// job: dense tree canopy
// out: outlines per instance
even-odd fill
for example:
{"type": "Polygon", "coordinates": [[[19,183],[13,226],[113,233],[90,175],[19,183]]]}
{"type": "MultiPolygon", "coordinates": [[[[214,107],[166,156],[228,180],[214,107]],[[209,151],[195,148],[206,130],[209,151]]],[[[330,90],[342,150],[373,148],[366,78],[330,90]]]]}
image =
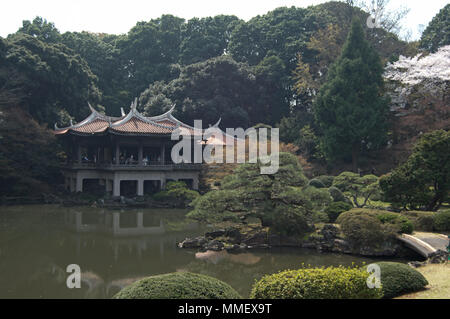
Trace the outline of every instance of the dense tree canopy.
{"type": "Polygon", "coordinates": [[[424,134],[415,147],[413,153],[404,164],[400,166],[391,173],[380,180],[380,185],[384,193],[387,200],[392,202],[403,208],[408,208],[412,209],[423,208],[428,211],[437,210],[444,201],[448,200],[450,185],[450,132],[442,130],[438,130],[430,133],[424,134]]]}
{"type": "Polygon", "coordinates": [[[6,109],[2,107],[0,109],[0,192],[1,196],[14,195],[21,195],[30,196],[39,195],[43,192],[50,192],[50,188],[46,185],[61,181],[60,177],[57,147],[55,136],[45,128],[41,126],[24,111],[18,107],[6,109]]]}
{"type": "Polygon", "coordinates": [[[178,75],[172,65],[178,62],[180,44],[181,42],[181,27],[185,20],[171,15],[164,15],[160,18],[146,22],[139,22],[128,32],[127,36],[119,39],[117,45],[120,50],[122,67],[126,70],[126,79],[125,86],[132,96],[136,96],[143,91],[151,83],[162,80],[166,81],[172,79],[178,75]]]}
{"type": "Polygon", "coordinates": [[[95,34],[87,32],[67,32],[62,35],[62,43],[81,56],[88,64],[93,74],[97,75],[98,81],[98,86],[102,93],[102,97],[101,104],[107,108],[109,114],[120,115],[120,107],[127,105],[132,98],[131,94],[123,86],[123,81],[125,77],[124,72],[119,62],[120,56],[120,52],[115,45],[115,41],[122,37],[118,36],[111,36],[100,34],[95,34]]]}
{"type": "Polygon", "coordinates": [[[358,158],[361,151],[373,149],[381,145],[385,141],[387,130],[386,118],[388,110],[388,101],[382,97],[383,81],[382,75],[383,69],[378,55],[370,46],[365,38],[364,31],[359,20],[355,20],[344,47],[341,55],[336,62],[330,69],[327,81],[322,87],[315,103],[314,108],[315,116],[321,132],[321,145],[326,156],[331,160],[341,158],[352,157],[354,171],[356,171],[358,158]]]}
{"type": "Polygon", "coordinates": [[[432,20],[428,26],[423,33],[421,38],[420,47],[427,50],[432,52],[436,52],[439,47],[444,46],[450,44],[450,4],[447,4],[432,20]]]}
{"type": "Polygon", "coordinates": [[[23,22],[23,26],[17,32],[27,34],[36,38],[44,42],[51,43],[56,43],[61,41],[61,36],[59,31],[52,22],[49,22],[41,17],[36,17],[33,21],[25,20],[23,22]]]}
{"type": "Polygon", "coordinates": [[[232,32],[236,24],[240,21],[236,16],[219,15],[214,17],[200,18],[192,18],[183,26],[181,34],[182,40],[180,44],[180,63],[186,65],[204,61],[214,57],[220,56],[227,52],[228,46],[232,32]]]}
{"type": "MultiPolygon", "coordinates": [[[[247,21],[226,15],[186,20],[170,15],[164,15],[156,19],[138,22],[127,34],[118,35],[84,32],[68,32],[61,34],[54,24],[41,17],[24,21],[20,30],[4,39],[0,38],[0,104],[2,111],[21,107],[25,115],[40,125],[69,124],[70,120],[81,121],[89,112],[87,102],[112,115],[120,115],[120,108],[127,106],[134,97],[140,96],[140,108],[150,115],[158,114],[177,104],[175,116],[191,124],[194,119],[204,119],[204,125],[212,124],[222,117],[224,127],[247,127],[260,123],[275,125],[280,122],[282,140],[296,143],[307,150],[308,158],[322,158],[318,143],[319,128],[313,121],[312,102],[324,81],[332,63],[339,53],[350,26],[352,16],[359,16],[365,20],[368,13],[356,8],[350,8],[345,2],[332,1],[307,8],[279,8],[247,21]]],[[[378,50],[384,62],[406,52],[407,44],[383,29],[371,29],[367,34],[368,41],[378,50]]],[[[372,148],[374,141],[365,138],[362,146],[372,148]]],[[[13,115],[11,121],[19,121],[13,115]]]]}
{"type": "MultiPolygon", "coordinates": [[[[97,87],[97,78],[91,71],[86,61],[62,44],[46,43],[32,36],[20,32],[6,39],[4,57],[0,62],[0,83],[5,91],[13,92],[20,105],[41,123],[47,123],[52,125],[56,122],[63,122],[68,123],[69,115],[79,119],[88,114],[88,100],[93,104],[100,102],[101,94],[97,87]]],[[[4,104],[10,104],[6,100],[4,104]]]]}
{"type": "MultiPolygon", "coordinates": [[[[224,56],[215,58],[202,62],[182,67],[179,77],[166,84],[159,82],[154,83],[140,95],[140,104],[146,114],[151,115],[156,115],[168,110],[174,104],[178,106],[175,115],[188,123],[193,124],[193,120],[202,119],[204,125],[213,124],[221,117],[223,127],[242,127],[246,128],[257,123],[273,123],[275,115],[282,113],[283,103],[276,94],[271,95],[278,83],[271,79],[279,77],[277,65],[273,68],[273,64],[282,63],[278,60],[270,61],[256,70],[243,63],[238,63],[229,57],[224,56]]],[[[278,119],[282,116],[278,115],[278,119]]]]}

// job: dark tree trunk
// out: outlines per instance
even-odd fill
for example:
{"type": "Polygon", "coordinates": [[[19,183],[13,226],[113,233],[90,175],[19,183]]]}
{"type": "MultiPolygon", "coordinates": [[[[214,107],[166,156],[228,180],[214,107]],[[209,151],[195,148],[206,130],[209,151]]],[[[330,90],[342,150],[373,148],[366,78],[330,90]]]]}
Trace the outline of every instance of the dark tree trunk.
{"type": "Polygon", "coordinates": [[[352,169],[354,173],[357,173],[358,167],[358,162],[359,148],[357,144],[354,144],[352,147],[352,169]]]}
{"type": "Polygon", "coordinates": [[[436,210],[440,207],[441,201],[441,195],[439,194],[435,196],[431,202],[427,205],[426,210],[429,211],[438,211],[436,210]]]}

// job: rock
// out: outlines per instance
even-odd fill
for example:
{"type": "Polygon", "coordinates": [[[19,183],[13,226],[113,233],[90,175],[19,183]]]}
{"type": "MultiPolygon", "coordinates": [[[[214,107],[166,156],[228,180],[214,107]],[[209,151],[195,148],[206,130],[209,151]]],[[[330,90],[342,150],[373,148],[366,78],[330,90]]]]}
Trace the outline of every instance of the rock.
{"type": "Polygon", "coordinates": [[[221,242],[217,240],[213,240],[209,242],[203,247],[205,250],[218,251],[223,250],[224,248],[224,244],[221,242]]]}
{"type": "Polygon", "coordinates": [[[424,266],[428,263],[427,262],[411,261],[413,262],[408,262],[408,264],[410,267],[417,268],[424,266]]]}
{"type": "Polygon", "coordinates": [[[202,248],[207,242],[207,240],[202,236],[198,236],[200,237],[192,238],[187,238],[182,242],[178,244],[178,247],[181,248],[202,248]]]}
{"type": "Polygon", "coordinates": [[[447,262],[449,257],[449,253],[445,251],[438,249],[437,251],[429,255],[429,257],[428,262],[432,264],[439,264],[447,262]]]}
{"type": "Polygon", "coordinates": [[[225,236],[238,240],[240,240],[242,236],[242,235],[239,230],[239,229],[232,227],[225,230],[225,236]]]}
{"type": "Polygon", "coordinates": [[[229,251],[227,252],[232,252],[240,250],[240,245],[234,244],[233,245],[225,247],[225,250],[229,251]]]}
{"type": "Polygon", "coordinates": [[[351,249],[349,244],[345,240],[339,239],[335,239],[332,251],[335,252],[339,253],[343,253],[347,254],[351,253],[351,249]]]}
{"type": "Polygon", "coordinates": [[[216,238],[222,236],[226,235],[225,234],[225,230],[221,229],[222,230],[218,230],[210,232],[205,233],[205,237],[210,238],[216,238]]]}
{"type": "Polygon", "coordinates": [[[325,224],[320,232],[320,233],[323,237],[325,241],[333,241],[334,243],[334,239],[337,238],[339,231],[338,227],[332,224],[325,224]]]}
{"type": "Polygon", "coordinates": [[[237,252],[242,251],[247,249],[247,245],[243,244],[237,245],[239,244],[234,244],[232,245],[224,248],[229,252],[237,252]]]}
{"type": "Polygon", "coordinates": [[[242,242],[249,246],[255,246],[265,244],[267,244],[268,239],[267,237],[267,233],[265,232],[259,232],[253,235],[248,238],[244,239],[242,242]]]}
{"type": "Polygon", "coordinates": [[[375,249],[372,247],[365,246],[360,248],[355,252],[358,254],[363,256],[382,257],[392,257],[396,256],[397,249],[394,247],[390,247],[386,246],[381,248],[382,249],[375,249]]]}

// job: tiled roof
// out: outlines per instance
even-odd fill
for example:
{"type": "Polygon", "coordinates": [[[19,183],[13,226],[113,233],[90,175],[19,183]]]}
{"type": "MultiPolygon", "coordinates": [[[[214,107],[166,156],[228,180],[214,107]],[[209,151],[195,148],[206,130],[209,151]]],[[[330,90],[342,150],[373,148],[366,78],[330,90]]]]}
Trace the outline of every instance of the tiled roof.
{"type": "MultiPolygon", "coordinates": [[[[204,130],[198,130],[178,120],[171,114],[174,108],[159,116],[147,117],[139,113],[136,109],[136,103],[132,104],[130,112],[126,115],[123,113],[122,117],[112,117],[104,115],[98,112],[89,105],[92,113],[84,120],[79,123],[63,128],[58,128],[55,123],[55,135],[64,135],[69,133],[77,135],[82,135],[105,134],[107,133],[123,135],[168,135],[177,129],[180,129],[180,135],[187,135],[202,134],[204,130]]],[[[215,126],[218,126],[219,121],[215,126]]]]}
{"type": "Polygon", "coordinates": [[[173,127],[171,128],[160,125],[156,123],[147,122],[135,117],[133,117],[125,122],[118,125],[111,126],[111,130],[124,134],[171,134],[173,130],[173,127]]]}
{"type": "Polygon", "coordinates": [[[109,122],[105,120],[101,119],[96,119],[94,120],[89,122],[81,126],[72,128],[73,131],[81,133],[91,134],[104,132],[109,126],[109,122]]]}
{"type": "Polygon", "coordinates": [[[155,120],[156,123],[166,126],[175,127],[178,125],[175,122],[165,119],[161,120],[155,120]]]}

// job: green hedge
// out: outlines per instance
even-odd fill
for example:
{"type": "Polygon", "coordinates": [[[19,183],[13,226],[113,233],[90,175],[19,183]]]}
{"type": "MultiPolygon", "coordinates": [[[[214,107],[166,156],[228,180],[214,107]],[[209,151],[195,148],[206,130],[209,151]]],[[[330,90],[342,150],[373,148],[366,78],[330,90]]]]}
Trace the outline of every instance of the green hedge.
{"type": "Polygon", "coordinates": [[[229,285],[217,279],[208,276],[186,272],[177,272],[162,275],[152,276],[138,281],[126,287],[116,294],[113,298],[120,299],[241,299],[240,295],[229,285]]]}
{"type": "Polygon", "coordinates": [[[415,230],[424,231],[426,231],[430,232],[434,230],[434,217],[436,213],[435,212],[421,211],[405,211],[401,212],[401,214],[410,220],[413,224],[415,230]]]}
{"type": "Polygon", "coordinates": [[[334,223],[341,213],[351,210],[354,207],[350,204],[345,202],[333,202],[326,208],[325,212],[328,216],[329,220],[329,222],[334,223]]]}
{"type": "Polygon", "coordinates": [[[345,196],[342,192],[341,190],[340,190],[336,187],[333,186],[328,189],[328,190],[330,194],[333,199],[334,202],[344,202],[346,201],[346,197],[345,196]]]}
{"type": "Polygon", "coordinates": [[[284,271],[277,274],[267,275],[253,285],[250,297],[254,299],[378,299],[382,297],[382,293],[381,289],[369,289],[367,285],[367,280],[369,273],[362,269],[358,268],[346,268],[341,266],[339,267],[317,268],[284,271]]]}
{"type": "Polygon", "coordinates": [[[380,267],[381,275],[381,281],[383,293],[383,298],[393,298],[405,294],[421,290],[428,285],[428,282],[420,272],[405,264],[393,262],[380,262],[376,264],[380,267]]]}
{"type": "Polygon", "coordinates": [[[434,217],[434,228],[438,231],[450,231],[450,210],[443,210],[437,212],[434,217]]]}

